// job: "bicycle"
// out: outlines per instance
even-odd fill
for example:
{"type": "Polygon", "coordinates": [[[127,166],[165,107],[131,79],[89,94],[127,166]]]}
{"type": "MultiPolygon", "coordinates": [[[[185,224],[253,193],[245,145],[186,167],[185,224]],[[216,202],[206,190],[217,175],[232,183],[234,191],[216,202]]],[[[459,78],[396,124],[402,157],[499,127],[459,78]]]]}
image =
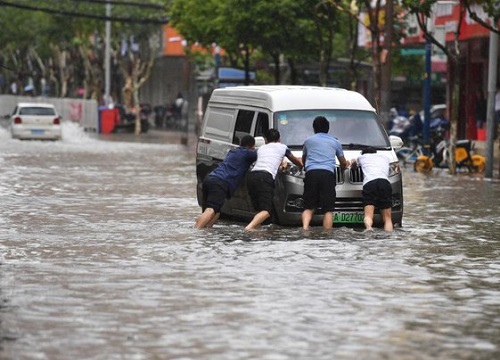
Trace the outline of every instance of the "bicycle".
{"type": "Polygon", "coordinates": [[[421,141],[419,136],[415,136],[408,139],[412,146],[410,147],[408,146],[399,148],[399,149],[395,151],[400,163],[405,169],[408,163],[414,165],[418,158],[425,155],[424,148],[421,141]]]}

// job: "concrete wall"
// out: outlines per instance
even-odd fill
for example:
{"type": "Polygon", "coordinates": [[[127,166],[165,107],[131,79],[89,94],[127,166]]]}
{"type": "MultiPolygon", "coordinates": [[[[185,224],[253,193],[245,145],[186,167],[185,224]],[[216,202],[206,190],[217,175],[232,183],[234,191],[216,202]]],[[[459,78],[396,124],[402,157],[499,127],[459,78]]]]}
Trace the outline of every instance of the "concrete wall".
{"type": "Polygon", "coordinates": [[[0,95],[0,116],[3,117],[12,113],[17,103],[20,102],[50,103],[54,105],[61,116],[63,121],[72,121],[78,123],[83,127],[85,131],[95,132],[99,132],[98,113],[98,103],[94,100],[89,100],[65,98],[30,97],[26,96],[4,95],[0,95]]]}

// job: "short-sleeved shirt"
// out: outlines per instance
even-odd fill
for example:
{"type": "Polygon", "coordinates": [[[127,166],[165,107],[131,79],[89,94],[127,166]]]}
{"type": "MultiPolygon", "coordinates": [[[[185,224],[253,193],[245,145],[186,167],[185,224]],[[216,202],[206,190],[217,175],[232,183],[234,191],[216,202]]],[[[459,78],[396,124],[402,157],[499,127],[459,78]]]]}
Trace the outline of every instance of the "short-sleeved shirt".
{"type": "Polygon", "coordinates": [[[389,171],[389,167],[390,163],[389,158],[381,154],[375,153],[368,153],[362,155],[357,158],[357,163],[361,168],[363,172],[363,185],[375,179],[384,179],[388,180],[389,171]]]}
{"type": "Polygon", "coordinates": [[[264,145],[260,147],[257,151],[257,160],[252,170],[253,171],[266,171],[270,173],[275,180],[275,178],[279,167],[282,162],[284,157],[290,155],[291,153],[290,149],[284,144],[275,142],[271,142],[264,145]]]}
{"type": "Polygon", "coordinates": [[[255,162],[257,158],[257,152],[244,147],[239,147],[229,151],[226,157],[222,163],[220,163],[218,167],[212,171],[209,175],[220,179],[228,183],[229,187],[229,191],[232,196],[239,184],[244,177],[251,164],[255,162]]]}
{"type": "Polygon", "coordinates": [[[335,173],[336,157],[343,157],[344,155],[341,143],[334,137],[326,133],[316,133],[305,140],[303,148],[303,153],[306,159],[305,166],[306,172],[310,170],[327,170],[335,173]]]}

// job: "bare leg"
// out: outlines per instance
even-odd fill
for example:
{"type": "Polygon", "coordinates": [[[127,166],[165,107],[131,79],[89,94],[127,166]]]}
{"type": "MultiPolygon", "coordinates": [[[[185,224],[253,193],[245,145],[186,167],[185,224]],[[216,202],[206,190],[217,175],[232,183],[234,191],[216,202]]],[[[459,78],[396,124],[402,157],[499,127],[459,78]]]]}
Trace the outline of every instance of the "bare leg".
{"type": "Polygon", "coordinates": [[[387,232],[392,232],[393,230],[393,226],[391,214],[391,208],[387,208],[389,209],[383,209],[382,208],[381,213],[384,223],[384,230],[387,232]]]}
{"type": "Polygon", "coordinates": [[[323,228],[328,230],[332,228],[333,224],[333,212],[325,212],[323,219],[323,228]]]}
{"type": "Polygon", "coordinates": [[[205,226],[207,227],[213,227],[213,226],[217,220],[218,220],[220,216],[220,212],[218,213],[217,213],[213,216],[211,221],[205,226]]]}
{"type": "Polygon", "coordinates": [[[302,213],[302,219],[303,229],[305,230],[309,230],[309,226],[312,219],[313,213],[314,215],[314,210],[309,209],[305,209],[302,213]]]}
{"type": "Polygon", "coordinates": [[[212,208],[206,208],[204,212],[200,215],[196,221],[195,226],[196,229],[200,229],[205,227],[212,222],[213,218],[216,214],[214,209],[212,208]]]}
{"type": "Polygon", "coordinates": [[[247,228],[244,229],[248,231],[253,230],[261,225],[266,219],[270,217],[270,213],[268,211],[264,210],[257,213],[252,220],[246,227],[247,228]]]}
{"type": "Polygon", "coordinates": [[[375,207],[372,205],[366,205],[364,208],[364,222],[366,230],[372,230],[373,222],[374,211],[375,207]]]}

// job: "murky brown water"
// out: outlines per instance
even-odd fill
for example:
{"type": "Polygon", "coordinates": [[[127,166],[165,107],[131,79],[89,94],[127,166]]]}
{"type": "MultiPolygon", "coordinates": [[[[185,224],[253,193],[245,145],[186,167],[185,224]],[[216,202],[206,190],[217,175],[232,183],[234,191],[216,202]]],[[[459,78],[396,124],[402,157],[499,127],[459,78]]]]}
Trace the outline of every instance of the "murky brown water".
{"type": "Polygon", "coordinates": [[[373,235],[341,227],[328,234],[317,228],[306,234],[297,228],[269,226],[250,234],[243,232],[244,224],[222,221],[212,230],[195,231],[192,226],[199,211],[195,196],[194,152],[189,146],[90,139],[76,128],[65,128],[65,140],[58,143],[12,141],[5,130],[0,128],[0,359],[205,359],[500,359],[500,236],[498,230],[500,183],[466,175],[450,176],[439,170],[429,177],[405,173],[405,225],[389,236],[378,230],[373,235]]]}

